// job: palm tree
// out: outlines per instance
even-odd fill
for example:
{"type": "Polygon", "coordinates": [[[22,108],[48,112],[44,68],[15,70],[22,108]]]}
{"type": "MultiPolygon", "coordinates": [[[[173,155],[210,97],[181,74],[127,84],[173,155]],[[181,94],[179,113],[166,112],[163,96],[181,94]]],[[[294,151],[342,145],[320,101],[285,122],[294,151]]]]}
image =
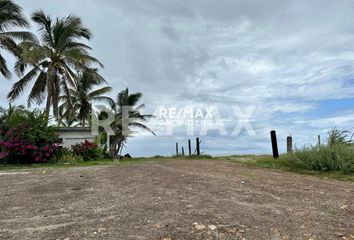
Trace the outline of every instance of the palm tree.
{"type": "Polygon", "coordinates": [[[69,96],[69,88],[75,86],[76,71],[83,71],[91,64],[97,64],[102,67],[100,62],[89,54],[90,47],[81,42],[82,39],[90,39],[91,35],[90,31],[82,25],[80,18],[70,15],[66,18],[58,19],[53,23],[52,19],[41,11],[38,11],[32,14],[32,19],[39,27],[39,32],[41,37],[41,41],[26,41],[20,44],[22,51],[20,58],[15,65],[15,69],[22,78],[14,84],[8,96],[10,100],[16,99],[24,90],[31,81],[35,79],[33,86],[28,97],[28,104],[29,106],[34,102],[40,105],[46,97],[46,116],[49,117],[50,106],[53,106],[53,114],[57,119],[59,114],[58,108],[60,96],[63,92],[69,96]],[[25,75],[24,73],[27,67],[32,67],[25,75]]]}
{"type": "Polygon", "coordinates": [[[110,142],[115,144],[116,148],[116,154],[120,155],[122,150],[126,143],[129,137],[131,137],[134,133],[133,129],[141,129],[149,132],[155,135],[153,131],[144,124],[146,121],[154,116],[150,114],[142,114],[141,111],[145,106],[144,104],[139,104],[139,102],[142,97],[142,93],[136,93],[130,94],[128,88],[124,89],[117,96],[116,102],[113,106],[115,113],[115,121],[113,125],[113,129],[116,135],[111,137],[110,142]],[[128,132],[123,132],[123,124],[124,120],[123,118],[129,117],[128,125],[127,128],[128,132]],[[123,111],[127,111],[128,116],[123,116],[123,111]]]}
{"type": "MultiPolygon", "coordinates": [[[[10,29],[18,27],[28,27],[29,25],[25,18],[22,14],[22,9],[16,4],[10,0],[0,0],[0,48],[8,51],[17,57],[20,55],[20,49],[17,44],[15,40],[25,41],[34,39],[34,37],[31,33],[23,31],[11,31],[10,29]]],[[[0,53],[0,73],[6,78],[8,79],[12,76],[7,66],[6,60],[0,53]]]]}
{"type": "Polygon", "coordinates": [[[61,100],[64,100],[63,104],[59,107],[63,117],[68,120],[72,119],[75,115],[77,120],[81,122],[82,127],[85,127],[87,121],[90,117],[92,106],[92,101],[97,101],[106,102],[111,105],[115,102],[112,99],[103,95],[109,93],[112,89],[111,87],[107,86],[96,89],[94,87],[102,83],[106,83],[104,79],[97,73],[97,69],[88,69],[79,75],[74,87],[69,89],[69,95],[65,95],[61,96],[61,100]]]}

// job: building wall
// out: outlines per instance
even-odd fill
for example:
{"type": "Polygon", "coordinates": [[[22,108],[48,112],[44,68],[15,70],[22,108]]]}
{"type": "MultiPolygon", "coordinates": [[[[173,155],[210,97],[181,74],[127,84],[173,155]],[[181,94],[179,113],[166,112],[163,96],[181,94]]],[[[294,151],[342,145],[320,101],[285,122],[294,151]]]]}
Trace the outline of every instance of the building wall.
{"type": "Polygon", "coordinates": [[[57,131],[56,134],[62,139],[63,147],[69,148],[73,145],[84,142],[86,140],[93,142],[95,138],[92,136],[90,131],[57,131]]]}

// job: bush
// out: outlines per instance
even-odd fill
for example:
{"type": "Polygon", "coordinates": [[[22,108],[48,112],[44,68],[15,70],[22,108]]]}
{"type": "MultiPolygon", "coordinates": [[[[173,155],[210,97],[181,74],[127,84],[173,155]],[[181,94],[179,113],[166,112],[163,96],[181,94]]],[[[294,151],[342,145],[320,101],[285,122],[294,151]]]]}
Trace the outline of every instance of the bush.
{"type": "Polygon", "coordinates": [[[80,156],[82,157],[84,161],[96,160],[103,157],[103,153],[101,149],[97,146],[99,145],[93,143],[86,140],[85,141],[84,143],[80,143],[72,146],[72,149],[75,155],[80,156]]]}
{"type": "Polygon", "coordinates": [[[297,164],[297,168],[302,168],[310,170],[325,171],[335,171],[339,170],[346,174],[354,174],[354,146],[346,144],[334,144],[336,145],[329,146],[313,147],[315,146],[305,147],[301,149],[296,149],[294,153],[288,157],[288,161],[290,161],[290,164],[297,164]]]}
{"type": "Polygon", "coordinates": [[[82,156],[79,156],[73,153],[74,152],[70,150],[72,149],[66,148],[61,148],[57,150],[55,154],[51,160],[51,162],[56,163],[66,164],[79,163],[84,161],[82,156]]]}
{"type": "Polygon", "coordinates": [[[328,146],[332,147],[333,146],[338,145],[349,144],[351,141],[352,140],[348,140],[350,133],[349,131],[342,131],[336,128],[334,128],[328,132],[327,142],[328,146]]]}
{"type": "Polygon", "coordinates": [[[18,163],[22,164],[43,163],[51,159],[57,150],[56,142],[57,138],[53,128],[47,126],[47,121],[45,115],[41,112],[36,110],[32,112],[25,110],[19,109],[6,118],[6,126],[4,126],[0,142],[0,159],[4,163],[18,163]]]}

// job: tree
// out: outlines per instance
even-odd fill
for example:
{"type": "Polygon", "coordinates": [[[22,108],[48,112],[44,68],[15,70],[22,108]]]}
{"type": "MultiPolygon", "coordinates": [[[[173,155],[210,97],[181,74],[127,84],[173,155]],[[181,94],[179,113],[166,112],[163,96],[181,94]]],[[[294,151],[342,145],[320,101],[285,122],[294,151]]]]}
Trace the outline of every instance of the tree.
{"type": "Polygon", "coordinates": [[[132,136],[134,132],[133,129],[141,129],[149,132],[155,135],[153,131],[144,124],[146,121],[154,116],[150,114],[142,114],[141,111],[145,106],[144,104],[139,104],[139,102],[142,97],[142,93],[136,93],[130,94],[128,88],[124,89],[117,96],[115,104],[113,106],[115,114],[115,121],[112,126],[115,132],[115,136],[111,136],[111,143],[114,143],[116,146],[116,154],[120,155],[122,150],[128,139],[128,138],[132,136]],[[129,121],[127,127],[128,133],[123,133],[123,117],[129,117],[129,121]],[[129,116],[122,116],[125,108],[129,116]]]}
{"type": "Polygon", "coordinates": [[[34,102],[40,105],[46,97],[46,108],[45,112],[48,119],[51,106],[53,107],[53,114],[57,119],[59,114],[58,108],[60,95],[63,93],[69,95],[69,88],[75,86],[76,71],[83,71],[92,64],[97,64],[102,67],[100,62],[89,54],[90,47],[79,41],[85,39],[89,40],[91,36],[90,30],[83,26],[80,18],[71,15],[61,19],[57,19],[54,23],[50,16],[45,15],[43,11],[38,11],[32,14],[32,19],[39,27],[40,41],[25,41],[20,44],[22,51],[21,55],[15,66],[15,70],[22,78],[13,85],[12,89],[8,95],[9,100],[13,100],[17,98],[32,81],[35,80],[28,97],[28,104],[29,106],[34,102]],[[25,74],[25,70],[29,67],[32,68],[25,74]]]}
{"type": "MultiPolygon", "coordinates": [[[[29,25],[25,18],[22,14],[22,9],[16,4],[10,0],[0,0],[0,48],[8,51],[17,57],[20,55],[20,48],[16,42],[17,40],[22,41],[33,40],[34,36],[31,33],[23,31],[11,31],[12,28],[21,27],[28,27],[29,25]]],[[[8,68],[5,58],[0,54],[0,72],[4,77],[8,79],[11,77],[11,73],[8,68]]]]}
{"type": "Polygon", "coordinates": [[[106,102],[111,105],[115,102],[112,99],[103,95],[110,92],[112,88],[108,86],[102,87],[95,89],[95,85],[96,86],[106,81],[97,73],[97,69],[88,69],[79,75],[74,87],[69,89],[69,95],[64,95],[60,97],[64,102],[60,107],[59,111],[63,113],[62,115],[69,123],[71,119],[75,119],[81,122],[81,126],[85,128],[87,120],[90,118],[92,107],[92,102],[97,101],[106,102]]]}

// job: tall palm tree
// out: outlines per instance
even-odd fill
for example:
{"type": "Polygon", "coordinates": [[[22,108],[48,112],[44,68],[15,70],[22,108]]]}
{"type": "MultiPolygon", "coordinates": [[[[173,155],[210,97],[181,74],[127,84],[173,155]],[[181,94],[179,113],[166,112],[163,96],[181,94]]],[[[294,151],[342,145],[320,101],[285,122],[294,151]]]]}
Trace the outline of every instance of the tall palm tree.
{"type": "MultiPolygon", "coordinates": [[[[34,36],[31,33],[23,31],[12,31],[11,28],[23,27],[27,27],[30,25],[22,14],[22,8],[10,0],[0,0],[0,48],[8,51],[17,57],[20,55],[20,48],[16,42],[17,40],[22,41],[33,40],[34,36]]],[[[11,77],[11,73],[8,68],[5,58],[0,54],[0,72],[4,77],[8,79],[11,77]]]]}
{"type": "Polygon", "coordinates": [[[14,84],[8,96],[10,100],[15,100],[34,79],[35,80],[28,97],[28,104],[29,106],[34,102],[40,105],[46,97],[46,114],[48,118],[51,105],[53,108],[53,115],[58,119],[58,113],[59,97],[63,92],[68,95],[70,87],[75,86],[76,71],[84,70],[93,63],[103,67],[101,63],[89,54],[90,47],[79,41],[83,39],[90,39],[91,35],[90,31],[82,25],[80,18],[70,15],[67,17],[60,19],[59,18],[54,21],[42,11],[38,11],[32,14],[32,19],[39,27],[39,32],[41,37],[41,41],[26,41],[20,44],[22,51],[20,58],[15,65],[15,69],[22,78],[14,84]],[[25,74],[24,74],[27,67],[32,68],[25,74]]]}
{"type": "Polygon", "coordinates": [[[142,93],[136,93],[130,94],[128,88],[124,89],[117,96],[115,104],[113,106],[115,113],[115,121],[113,125],[113,129],[116,135],[111,137],[111,143],[114,143],[116,146],[116,154],[120,156],[122,149],[126,143],[129,137],[133,135],[135,129],[141,129],[149,132],[155,135],[155,133],[148,127],[144,124],[146,121],[154,116],[150,114],[142,114],[141,111],[146,105],[138,103],[142,97],[142,93]],[[122,125],[124,121],[122,117],[129,117],[128,126],[128,133],[123,133],[123,127],[122,125]],[[128,108],[127,109],[128,116],[123,116],[124,108],[128,108]]]}
{"type": "Polygon", "coordinates": [[[87,121],[90,117],[92,108],[92,102],[97,101],[106,102],[111,105],[115,102],[112,99],[104,95],[110,92],[112,88],[108,86],[102,87],[95,89],[95,86],[100,85],[98,84],[106,83],[104,79],[97,73],[97,69],[88,69],[79,75],[74,87],[69,89],[69,95],[64,95],[60,97],[63,102],[59,109],[65,119],[69,120],[76,116],[76,120],[80,121],[82,127],[85,127],[87,121]]]}

